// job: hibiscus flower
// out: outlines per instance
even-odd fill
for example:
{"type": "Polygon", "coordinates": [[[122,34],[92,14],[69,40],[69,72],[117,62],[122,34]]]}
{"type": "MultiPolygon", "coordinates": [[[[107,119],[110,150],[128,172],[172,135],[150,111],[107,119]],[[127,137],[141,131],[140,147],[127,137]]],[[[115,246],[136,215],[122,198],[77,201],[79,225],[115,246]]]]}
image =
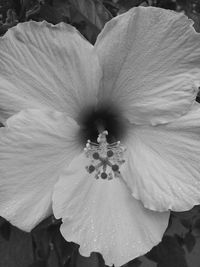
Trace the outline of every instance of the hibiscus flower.
{"type": "Polygon", "coordinates": [[[62,218],[61,232],[65,239],[80,244],[80,254],[88,257],[92,251],[102,253],[106,264],[119,266],[147,252],[160,241],[168,224],[169,210],[181,211],[189,209],[200,202],[200,107],[195,101],[200,80],[200,35],[195,32],[190,21],[185,15],[157,8],[137,7],[111,20],[106,25],[93,46],[84,39],[76,29],[63,23],[54,26],[46,22],[30,22],[22,23],[11,29],[7,33],[0,41],[0,119],[5,125],[0,131],[0,214],[16,226],[26,231],[30,231],[43,219],[53,213],[56,218],[62,218]]]}

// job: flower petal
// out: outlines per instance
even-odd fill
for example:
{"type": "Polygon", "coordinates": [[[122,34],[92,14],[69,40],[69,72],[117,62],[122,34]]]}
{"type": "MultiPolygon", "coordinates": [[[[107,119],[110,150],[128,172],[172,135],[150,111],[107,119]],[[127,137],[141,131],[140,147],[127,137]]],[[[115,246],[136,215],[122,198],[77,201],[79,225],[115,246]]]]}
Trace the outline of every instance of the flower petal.
{"type": "Polygon", "coordinates": [[[128,162],[122,166],[121,171],[125,180],[131,189],[134,197],[142,201],[145,207],[153,210],[162,211],[170,209],[177,211],[182,211],[187,210],[200,203],[200,133],[200,107],[197,103],[188,114],[166,125],[153,127],[143,126],[134,127],[130,132],[130,137],[127,143],[128,151],[128,162]]]}
{"type": "Polygon", "coordinates": [[[92,174],[88,174],[84,167],[87,165],[86,159],[83,154],[72,161],[68,168],[65,169],[55,187],[53,198],[53,209],[54,213],[57,218],[62,218],[61,232],[65,239],[80,244],[80,253],[84,256],[89,256],[91,252],[98,252],[102,254],[107,265],[112,265],[119,266],[145,253],[160,241],[165,230],[168,224],[169,214],[168,212],[163,213],[153,212],[144,208],[141,203],[132,197],[129,190],[124,183],[122,179],[116,178],[112,180],[95,179],[92,174]]]}
{"type": "Polygon", "coordinates": [[[47,107],[54,108],[59,111],[67,112],[69,116],[76,117],[81,107],[95,102],[101,74],[97,56],[93,53],[93,46],[82,37],[75,28],[69,25],[62,23],[55,26],[46,22],[32,22],[21,23],[9,30],[6,34],[0,41],[0,121],[4,120],[11,115],[23,109],[47,107]]]}
{"type": "Polygon", "coordinates": [[[138,124],[155,124],[168,122],[186,113],[190,108],[196,97],[198,87],[200,83],[200,66],[199,62],[200,54],[200,35],[195,32],[190,21],[185,15],[176,13],[171,11],[152,7],[137,7],[122,15],[118,16],[107,23],[103,31],[98,37],[95,47],[98,54],[103,71],[103,84],[100,93],[100,99],[104,102],[108,99],[112,99],[113,103],[120,107],[129,121],[138,124]]]}
{"type": "Polygon", "coordinates": [[[53,187],[59,176],[62,168],[67,165],[76,154],[80,152],[75,137],[78,127],[76,123],[71,119],[59,112],[50,111],[28,110],[24,110],[9,119],[5,128],[0,128],[0,215],[8,220],[13,224],[22,229],[28,231],[32,229],[38,223],[52,212],[51,208],[52,194],[53,187]]]}

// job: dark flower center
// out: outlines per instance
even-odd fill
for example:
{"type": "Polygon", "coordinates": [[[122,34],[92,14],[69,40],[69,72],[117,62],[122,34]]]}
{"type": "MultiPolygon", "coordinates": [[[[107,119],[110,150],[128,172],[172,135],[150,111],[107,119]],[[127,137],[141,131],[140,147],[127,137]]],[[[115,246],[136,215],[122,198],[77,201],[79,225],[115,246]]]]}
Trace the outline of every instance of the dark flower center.
{"type": "Polygon", "coordinates": [[[78,122],[80,126],[79,139],[80,139],[82,144],[86,144],[88,139],[92,141],[92,142],[96,142],[99,134],[100,133],[105,130],[107,130],[108,131],[107,142],[110,143],[116,142],[123,139],[125,132],[126,127],[125,126],[125,120],[120,114],[117,110],[107,106],[103,107],[97,108],[92,108],[88,109],[81,114],[78,119],[78,122]]]}

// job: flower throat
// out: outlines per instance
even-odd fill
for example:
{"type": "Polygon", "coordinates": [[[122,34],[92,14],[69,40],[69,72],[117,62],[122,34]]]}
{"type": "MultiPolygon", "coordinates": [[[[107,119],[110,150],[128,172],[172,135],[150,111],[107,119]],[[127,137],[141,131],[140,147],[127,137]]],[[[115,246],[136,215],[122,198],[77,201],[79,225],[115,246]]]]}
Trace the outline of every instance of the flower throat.
{"type": "Polygon", "coordinates": [[[96,111],[89,110],[82,118],[81,123],[81,136],[84,141],[85,146],[84,150],[86,158],[88,158],[89,162],[86,169],[89,174],[94,174],[95,179],[104,179],[111,180],[120,177],[120,166],[125,162],[124,157],[124,153],[126,149],[121,145],[120,140],[122,137],[124,128],[123,127],[122,119],[115,113],[109,109],[104,108],[96,111]]]}
{"type": "Polygon", "coordinates": [[[107,106],[96,109],[92,108],[88,109],[80,114],[78,121],[80,126],[79,139],[84,146],[86,144],[88,139],[92,141],[92,142],[96,142],[99,134],[106,130],[108,131],[107,140],[108,144],[109,143],[117,142],[118,140],[122,140],[125,134],[125,119],[120,116],[120,112],[107,106]]]}

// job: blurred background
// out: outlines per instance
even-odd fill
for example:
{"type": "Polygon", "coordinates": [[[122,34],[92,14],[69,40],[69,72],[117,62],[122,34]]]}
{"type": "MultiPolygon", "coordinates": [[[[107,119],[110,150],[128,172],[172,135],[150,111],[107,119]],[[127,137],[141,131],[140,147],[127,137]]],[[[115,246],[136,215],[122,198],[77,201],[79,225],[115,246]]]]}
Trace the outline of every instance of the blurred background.
{"type": "MultiPolygon", "coordinates": [[[[42,21],[43,20],[56,24],[62,21],[70,24],[74,26],[94,45],[97,36],[104,26],[105,23],[115,16],[123,13],[135,6],[152,6],[159,7],[185,13],[190,18],[194,21],[194,28],[200,33],[200,0],[150,0],[146,1],[142,0],[0,0],[0,35],[3,36],[8,29],[19,23],[30,20],[42,21]]],[[[42,222],[30,233],[26,233],[18,229],[2,218],[0,218],[0,267],[105,267],[104,262],[100,254],[92,253],[91,258],[83,258],[78,252],[78,245],[73,243],[69,243],[64,240],[60,234],[59,229],[61,223],[52,216],[42,222]]],[[[161,243],[152,249],[149,253],[130,262],[122,267],[200,267],[200,206],[196,206],[191,211],[176,213],[172,211],[169,224],[161,243]]]]}

